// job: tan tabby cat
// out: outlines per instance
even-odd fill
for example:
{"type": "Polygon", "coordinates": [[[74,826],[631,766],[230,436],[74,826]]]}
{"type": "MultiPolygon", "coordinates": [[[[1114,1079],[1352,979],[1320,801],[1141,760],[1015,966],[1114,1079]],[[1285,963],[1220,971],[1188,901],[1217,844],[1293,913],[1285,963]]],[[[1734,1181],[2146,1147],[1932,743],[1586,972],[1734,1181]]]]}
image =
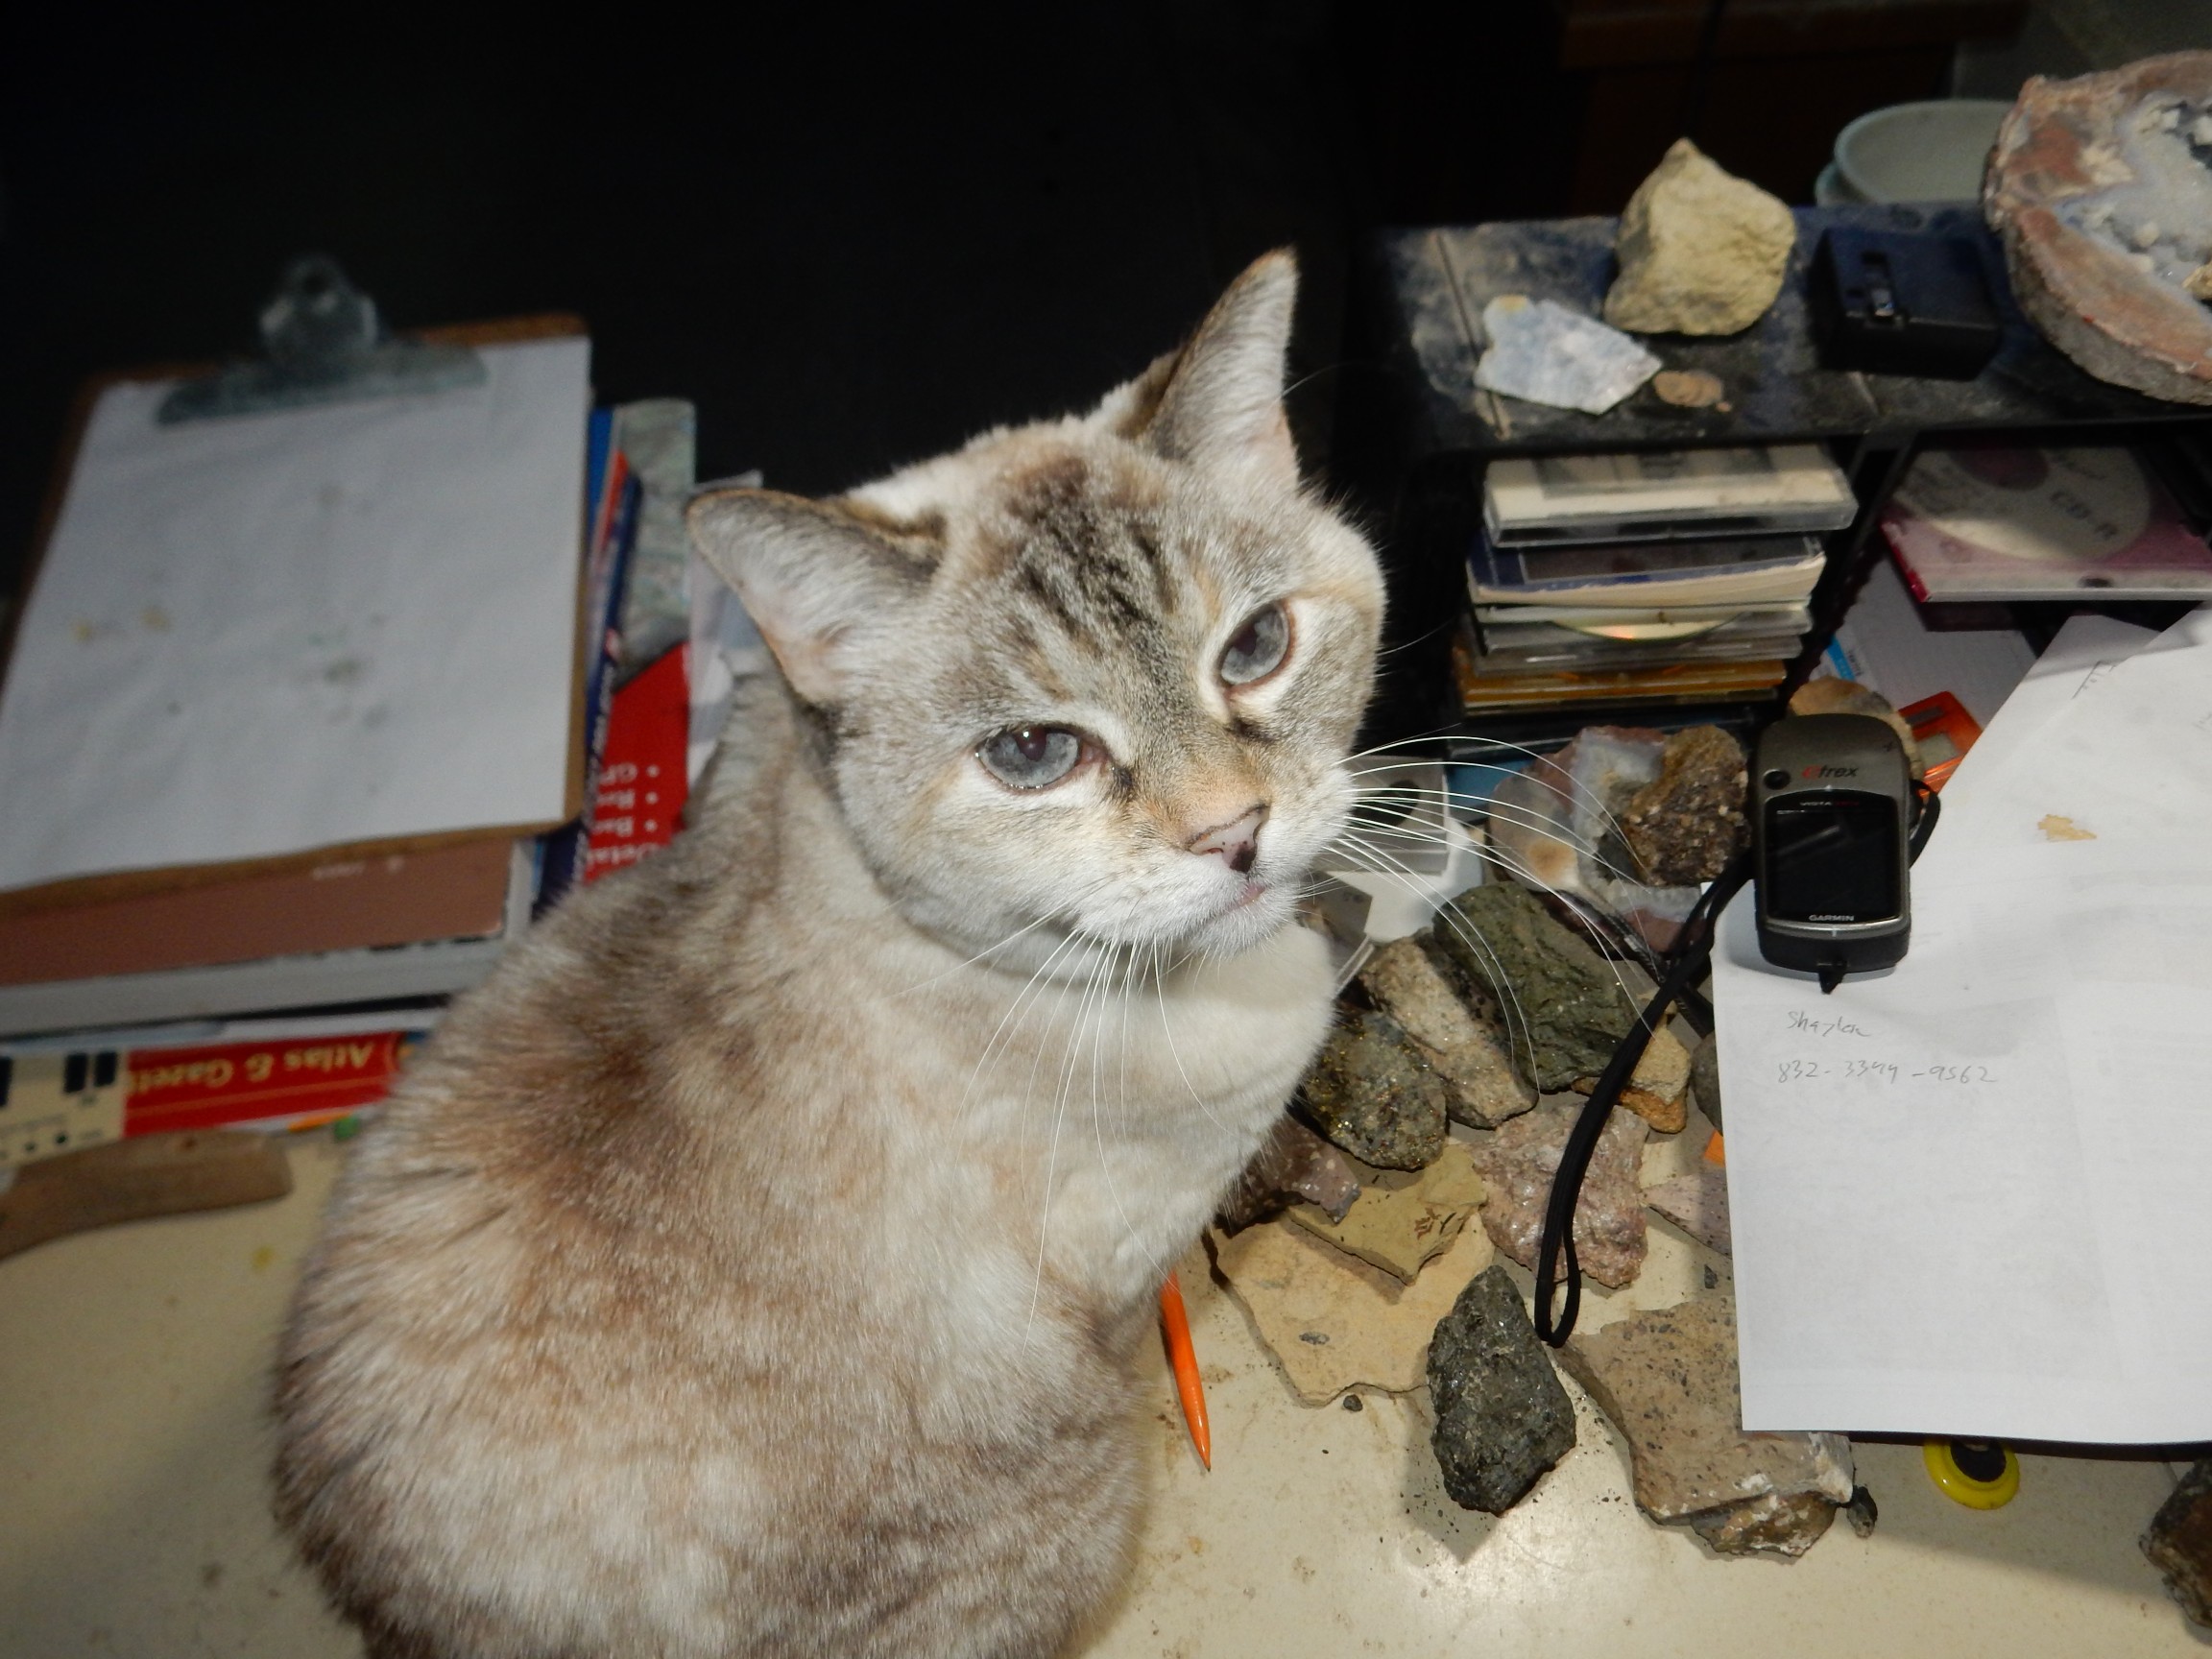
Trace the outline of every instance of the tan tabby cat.
{"type": "Polygon", "coordinates": [[[1354,801],[1344,754],[1369,692],[1382,593],[1372,550],[1301,486],[1280,397],[1296,270],[1275,253],[1242,275],[1186,346],[1083,417],[997,432],[833,502],[729,491],[694,502],[692,534],[757,619],[783,672],[749,694],[696,827],[662,856],[571,899],[452,1014],[353,1156],[300,1292],[280,1358],[277,1510],[374,1654],[429,1656],[1039,1655],[1061,1651],[1120,1584],[1141,1506],[1132,1364],[1163,1279],[1280,1113],[1331,1018],[1324,942],[1292,919],[1300,885],[1354,801]]]}

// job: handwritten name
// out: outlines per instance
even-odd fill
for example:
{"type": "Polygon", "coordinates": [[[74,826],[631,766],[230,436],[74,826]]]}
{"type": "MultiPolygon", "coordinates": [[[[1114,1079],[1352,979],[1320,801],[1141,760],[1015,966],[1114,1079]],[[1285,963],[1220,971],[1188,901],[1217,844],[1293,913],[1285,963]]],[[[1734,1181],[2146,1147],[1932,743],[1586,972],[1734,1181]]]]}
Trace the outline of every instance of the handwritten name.
{"type": "Polygon", "coordinates": [[[1786,1017],[1788,1029],[1824,1038],[1838,1036],[1865,1038],[1871,1035],[1864,1028],[1850,1021],[1839,1017],[1822,1019],[1802,1010],[1791,1010],[1786,1017]]]}

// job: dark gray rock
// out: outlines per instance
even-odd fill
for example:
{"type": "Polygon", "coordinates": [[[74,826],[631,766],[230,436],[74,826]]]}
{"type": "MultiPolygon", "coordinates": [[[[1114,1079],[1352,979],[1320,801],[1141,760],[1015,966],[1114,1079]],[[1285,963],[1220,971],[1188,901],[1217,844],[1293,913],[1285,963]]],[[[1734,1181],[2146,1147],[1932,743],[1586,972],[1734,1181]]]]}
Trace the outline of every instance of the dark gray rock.
{"type": "Polygon", "coordinates": [[[1510,881],[1490,881],[1460,894],[1441,910],[1434,933],[1454,972],[1497,1004],[1515,1065],[1544,1094],[1568,1090],[1577,1078],[1599,1075],[1637,1016],[1616,969],[1551,917],[1533,894],[1510,881]]]}
{"type": "Polygon", "coordinates": [[[1431,1441],[1448,1493],[1462,1506],[1503,1515],[1576,1443],[1574,1409],[1513,1284],[1503,1268],[1493,1266],[1472,1281],[1435,1330],[1428,1356],[1428,1380],[1437,1421],[1431,1441]]]}
{"type": "Polygon", "coordinates": [[[1443,1149],[1447,1133],[1448,1090],[1417,1045],[1387,1015],[1362,1010],[1342,1014],[1300,1088],[1307,1116],[1325,1137],[1365,1163],[1383,1168],[1419,1169],[1433,1162],[1443,1149]]]}
{"type": "Polygon", "coordinates": [[[2212,1457],[2196,1462],[2153,1518],[2150,1528],[2140,1541],[2144,1553],[2164,1577],[2169,1593],[2194,1623],[2212,1627],[2212,1457]]]}
{"type": "Polygon", "coordinates": [[[1721,1097],[1719,1070],[1717,1042],[1710,1033],[1700,1041],[1693,1052],[1690,1090],[1695,1105],[1716,1129],[1723,1129],[1721,1097]]]}

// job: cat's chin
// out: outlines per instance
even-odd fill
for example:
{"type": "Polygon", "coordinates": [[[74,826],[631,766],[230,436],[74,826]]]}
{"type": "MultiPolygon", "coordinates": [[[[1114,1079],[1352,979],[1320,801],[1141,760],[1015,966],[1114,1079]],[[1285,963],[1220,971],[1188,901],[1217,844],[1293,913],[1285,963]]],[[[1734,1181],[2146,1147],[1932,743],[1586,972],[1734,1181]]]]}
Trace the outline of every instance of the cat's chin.
{"type": "Polygon", "coordinates": [[[1211,955],[1235,955],[1258,947],[1278,933],[1295,915],[1294,889],[1284,885],[1263,885],[1253,881],[1225,908],[1211,916],[1193,930],[1188,943],[1211,955]]]}

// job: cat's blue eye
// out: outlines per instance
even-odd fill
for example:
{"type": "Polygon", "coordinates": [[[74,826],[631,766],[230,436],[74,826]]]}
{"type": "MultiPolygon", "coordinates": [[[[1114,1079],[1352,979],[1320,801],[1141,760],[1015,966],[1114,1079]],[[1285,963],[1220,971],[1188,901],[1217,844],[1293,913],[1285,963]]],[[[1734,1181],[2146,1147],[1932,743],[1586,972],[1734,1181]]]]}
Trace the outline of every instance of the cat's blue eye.
{"type": "Polygon", "coordinates": [[[1040,789],[1059,781],[1073,771],[1083,756],[1083,740],[1078,733],[1059,727],[1022,726],[1004,730],[985,741],[976,752],[978,759],[998,780],[1012,788],[1027,790],[1040,789]]]}
{"type": "Polygon", "coordinates": [[[1264,679],[1282,664],[1288,652],[1290,640],[1289,619],[1282,604],[1273,604],[1251,615],[1224,648],[1219,665],[1219,676],[1226,685],[1238,687],[1264,679]]]}

